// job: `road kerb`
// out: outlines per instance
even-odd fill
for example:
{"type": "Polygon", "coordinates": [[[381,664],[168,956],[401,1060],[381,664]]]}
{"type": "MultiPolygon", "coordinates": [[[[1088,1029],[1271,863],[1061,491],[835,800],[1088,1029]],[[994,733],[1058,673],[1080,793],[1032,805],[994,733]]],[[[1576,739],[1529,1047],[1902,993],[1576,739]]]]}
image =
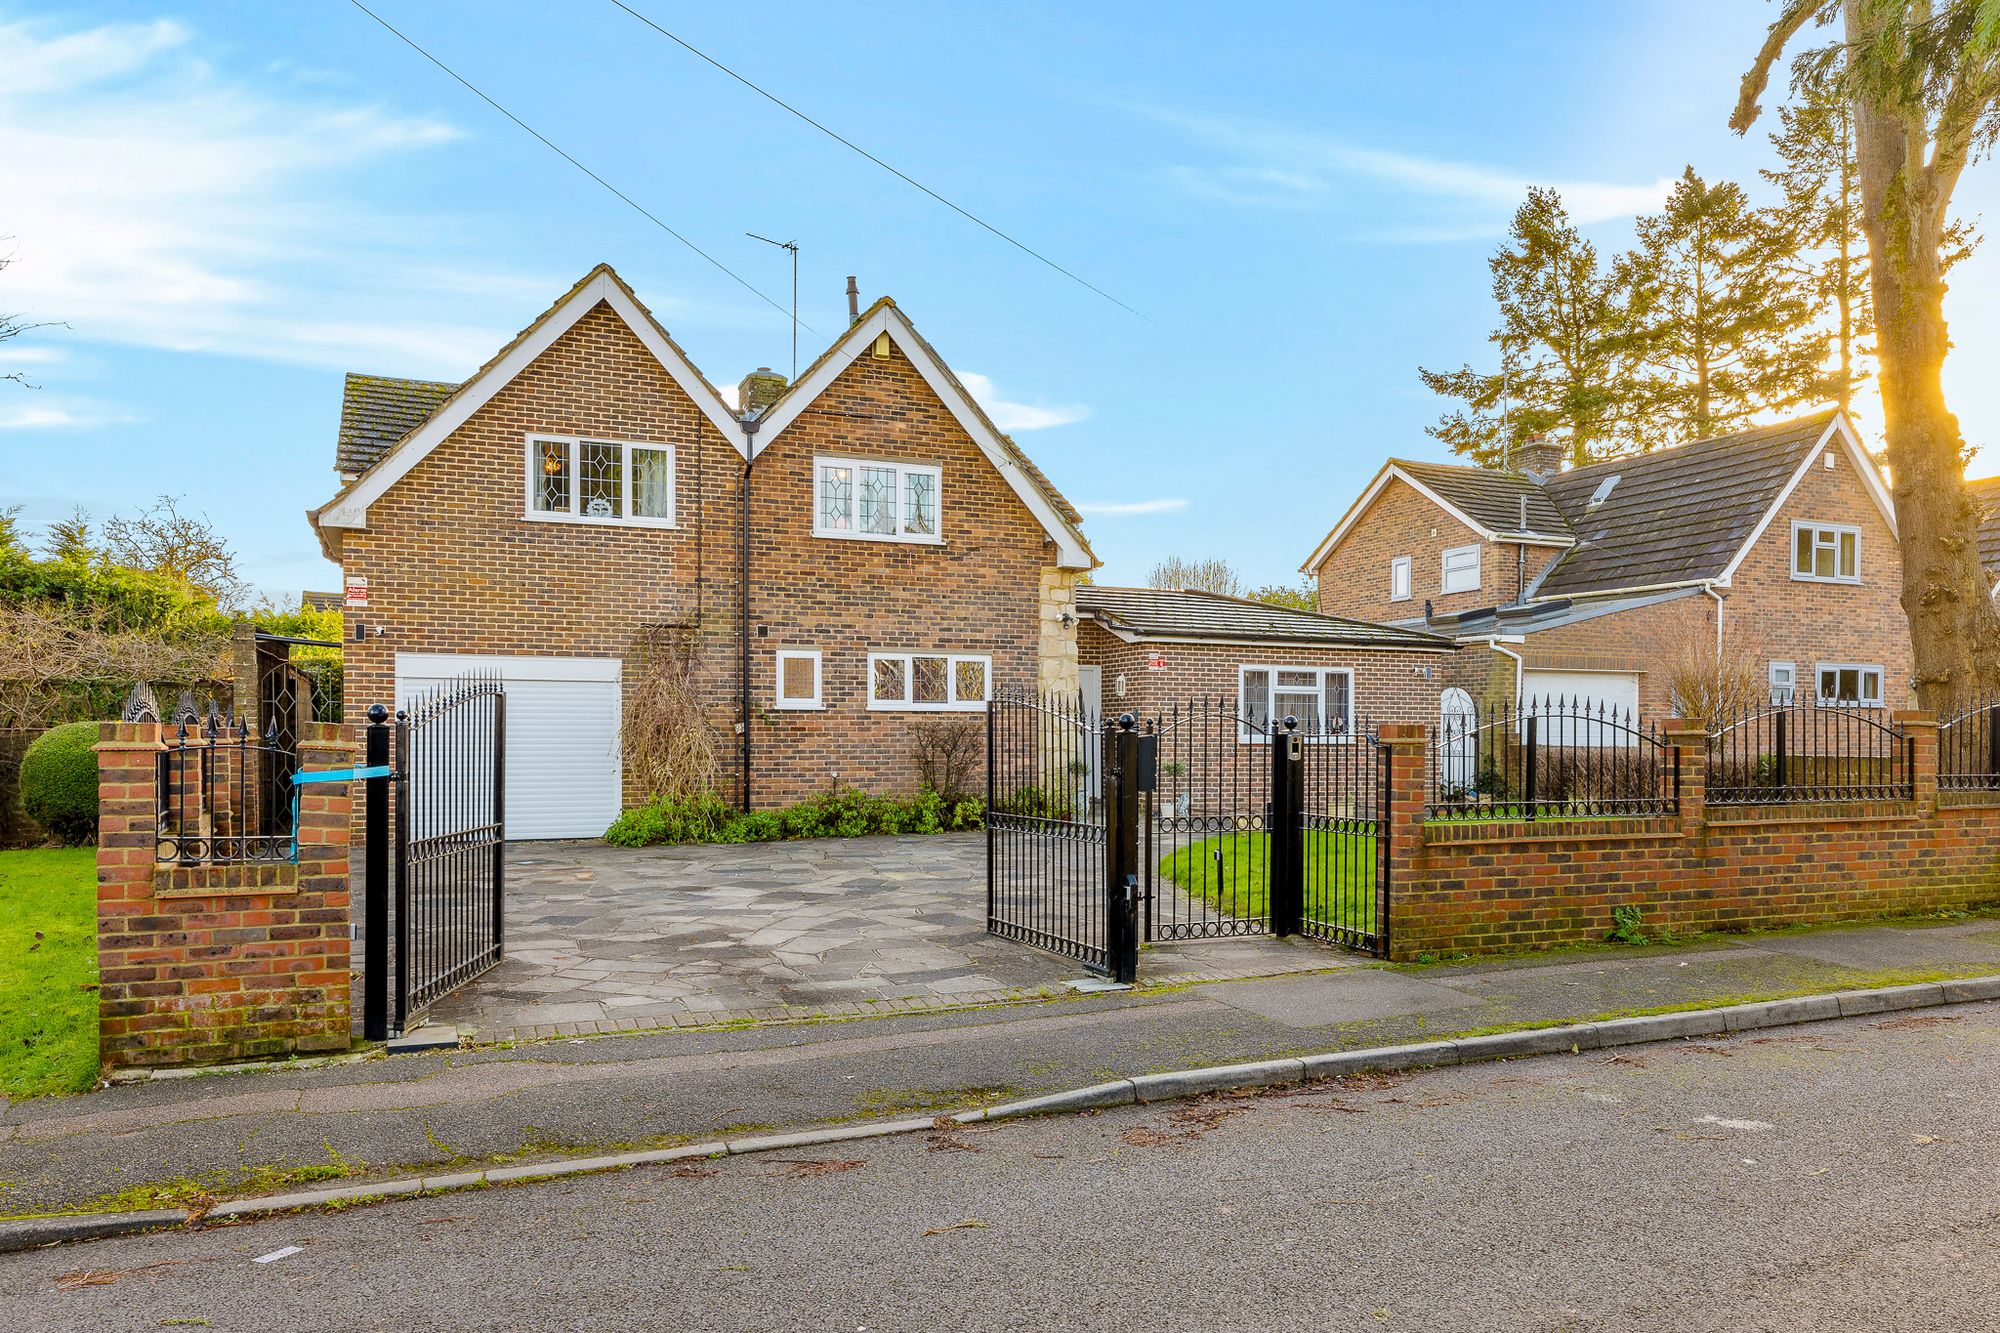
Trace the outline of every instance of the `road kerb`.
{"type": "MultiPolygon", "coordinates": [[[[1478,1037],[1313,1055],[1130,1077],[952,1114],[948,1119],[965,1123],[1130,1105],[1241,1087],[1280,1086],[1357,1072],[1404,1070],[1755,1030],[1837,1018],[2000,999],[2000,975],[1937,983],[1895,986],[1500,1033],[1478,1037]]],[[[244,1218],[379,1198],[572,1176],[694,1158],[788,1150],[927,1131],[936,1118],[905,1118],[892,1121],[695,1143],[674,1147],[352,1185],[225,1201],[197,1215],[170,1210],[0,1220],[0,1253],[198,1223],[203,1220],[244,1218]]]]}

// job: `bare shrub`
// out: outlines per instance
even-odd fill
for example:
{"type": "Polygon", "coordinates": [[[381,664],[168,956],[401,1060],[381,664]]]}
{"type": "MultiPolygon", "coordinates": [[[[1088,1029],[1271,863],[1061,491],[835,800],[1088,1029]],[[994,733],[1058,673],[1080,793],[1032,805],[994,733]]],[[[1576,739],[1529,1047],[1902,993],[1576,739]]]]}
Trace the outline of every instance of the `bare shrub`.
{"type": "Polygon", "coordinates": [[[1727,620],[1719,633],[1708,608],[1689,598],[1670,623],[1661,654],[1663,668],[1677,712],[1683,717],[1707,720],[1734,715],[1767,703],[1770,691],[1765,646],[1756,636],[1731,626],[1727,620]]]}
{"type": "Polygon", "coordinates": [[[136,680],[165,688],[213,683],[227,676],[227,633],[186,633],[170,637],[122,626],[108,608],[41,602],[0,607],[0,728],[38,728],[78,718],[115,716],[121,698],[136,680]]]}
{"type": "Polygon", "coordinates": [[[910,728],[911,752],[922,785],[938,793],[948,805],[970,798],[975,774],[983,758],[983,726],[979,719],[966,716],[928,716],[914,719],[910,728]]]}
{"type": "Polygon", "coordinates": [[[624,752],[652,796],[693,797],[712,790],[718,773],[718,736],[703,710],[698,686],[699,664],[697,627],[690,625],[656,625],[643,630],[634,643],[622,731],[624,752]]]}

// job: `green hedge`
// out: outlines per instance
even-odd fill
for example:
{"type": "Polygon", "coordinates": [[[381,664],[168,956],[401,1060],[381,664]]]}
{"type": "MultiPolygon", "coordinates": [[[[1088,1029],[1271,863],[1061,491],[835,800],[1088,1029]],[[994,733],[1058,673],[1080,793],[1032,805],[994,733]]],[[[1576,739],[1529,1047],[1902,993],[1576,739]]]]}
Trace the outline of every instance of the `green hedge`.
{"type": "Polygon", "coordinates": [[[853,837],[871,834],[927,834],[981,828],[984,802],[975,798],[948,804],[937,792],[926,789],[908,801],[840,789],[780,811],[738,812],[713,793],[694,798],[659,797],[622,813],[604,835],[606,843],[629,847],[693,843],[735,844],[821,837],[853,837]]]}
{"type": "Polygon", "coordinates": [[[31,743],[22,760],[18,780],[21,802],[26,813],[61,842],[73,845],[95,840],[98,814],[98,763],[94,748],[100,732],[96,722],[74,722],[50,729],[31,743]]]}

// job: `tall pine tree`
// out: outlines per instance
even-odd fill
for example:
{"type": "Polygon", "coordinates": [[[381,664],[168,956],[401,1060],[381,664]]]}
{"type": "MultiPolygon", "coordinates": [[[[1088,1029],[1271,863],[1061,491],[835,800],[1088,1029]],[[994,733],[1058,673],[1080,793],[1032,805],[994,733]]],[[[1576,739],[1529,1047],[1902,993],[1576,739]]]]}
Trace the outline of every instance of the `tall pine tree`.
{"type": "Polygon", "coordinates": [[[1515,214],[1509,232],[1510,243],[1491,257],[1492,291],[1502,322],[1489,338],[1500,350],[1501,370],[1418,371],[1427,388],[1462,403],[1427,432],[1482,465],[1499,466],[1511,448],[1538,434],[1562,440],[1576,465],[1621,452],[1620,428],[1631,363],[1625,333],[1625,297],[1620,277],[1600,264],[1596,248],[1576,231],[1556,190],[1533,188],[1515,214]]]}
{"type": "Polygon", "coordinates": [[[1635,431],[1646,448],[1726,433],[1759,411],[1794,406],[1814,397],[1828,344],[1805,287],[1777,258],[1783,246],[1734,182],[1707,183],[1689,166],[1660,213],[1637,220],[1638,245],[1618,265],[1631,290],[1630,348],[1641,369],[1632,397],[1635,431]]]}

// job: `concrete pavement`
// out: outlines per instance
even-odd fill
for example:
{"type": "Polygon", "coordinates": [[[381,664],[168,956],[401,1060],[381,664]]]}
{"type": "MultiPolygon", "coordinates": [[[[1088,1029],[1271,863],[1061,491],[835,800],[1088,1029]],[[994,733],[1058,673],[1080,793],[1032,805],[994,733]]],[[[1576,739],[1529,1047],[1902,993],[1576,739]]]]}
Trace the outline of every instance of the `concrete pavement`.
{"type": "Polygon", "coordinates": [[[2000,1277],[1990,1258],[2000,1227],[1993,1189],[2000,1150],[2000,1005],[1982,1004],[1616,1052],[1548,1057],[959,1130],[765,1157],[686,1164],[79,1245],[0,1258],[0,1297],[42,1329],[393,1329],[570,1328],[956,1330],[1021,1328],[1869,1331],[1990,1328],[2000,1277]]]}
{"type": "Polygon", "coordinates": [[[1680,950],[1610,950],[1411,970],[1368,968],[879,1020],[668,1033],[384,1058],[346,1065],[148,1082],[72,1099],[16,1103],[0,1116],[0,1211],[11,1214],[183,1204],[312,1184],[352,1183],[469,1163],[515,1162],[675,1143],[727,1134],[959,1108],[1129,1075],[1672,1007],[2000,972],[2000,923],[1972,920],[1946,924],[1830,930],[1713,941],[1680,950]]]}

